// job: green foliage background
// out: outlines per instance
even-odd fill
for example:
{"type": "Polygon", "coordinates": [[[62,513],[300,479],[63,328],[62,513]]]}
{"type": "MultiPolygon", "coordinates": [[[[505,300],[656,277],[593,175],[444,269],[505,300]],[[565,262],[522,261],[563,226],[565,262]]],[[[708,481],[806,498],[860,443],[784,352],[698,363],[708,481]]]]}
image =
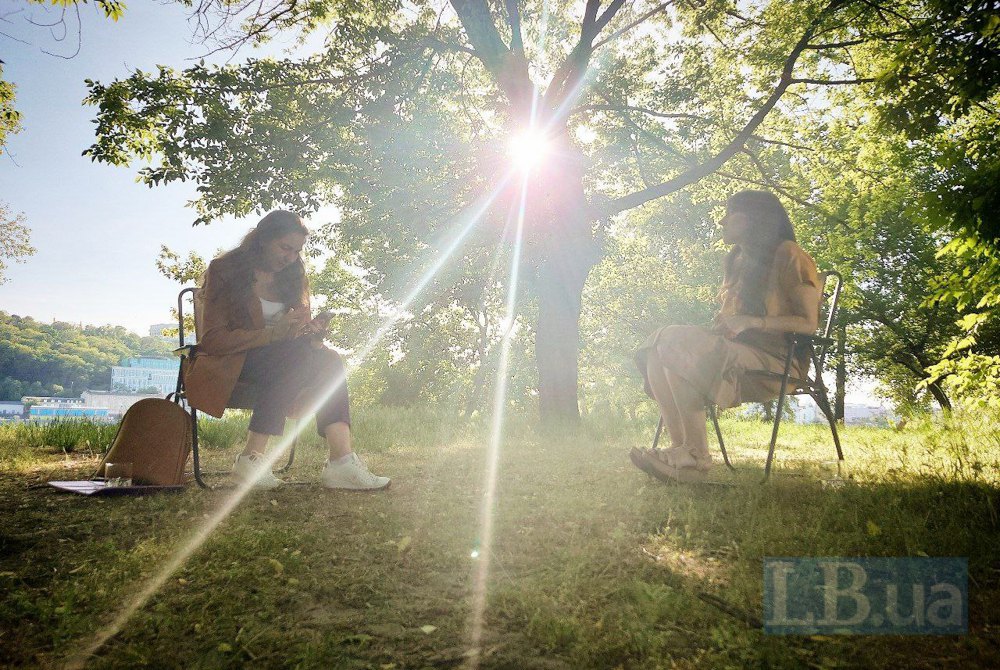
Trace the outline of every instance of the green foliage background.
{"type": "MultiPolygon", "coordinates": [[[[993,311],[1000,302],[995,224],[999,7],[985,0],[884,2],[852,0],[743,3],[715,0],[703,3],[638,3],[622,8],[594,47],[581,95],[567,109],[566,127],[583,156],[584,181],[591,206],[621,212],[612,219],[595,220],[593,234],[600,258],[585,287],[580,366],[582,410],[634,411],[641,399],[630,353],[650,330],[665,323],[705,323],[711,316],[722,253],[713,224],[727,195],[746,187],[777,191],[791,211],[802,244],[825,269],[838,269],[848,279],[838,329],[846,333],[848,374],[874,376],[902,411],[983,400],[1000,376],[993,311]],[[625,198],[679,178],[688,185],[639,206],[614,207],[625,198]],[[780,98],[732,153],[727,148],[776,90],[780,98]]],[[[318,2],[274,16],[253,14],[235,32],[254,43],[281,31],[330,30],[323,50],[305,59],[249,59],[243,64],[138,72],[114,82],[92,82],[88,102],[97,108],[97,138],[87,153],[95,160],[123,165],[138,156],[147,162],[138,177],[150,186],[187,179],[198,183],[197,222],[206,223],[224,214],[246,215],[281,205],[309,213],[330,202],[339,208],[339,219],[324,222],[314,245],[329,258],[318,267],[313,286],[338,312],[332,341],[348,351],[358,351],[400,303],[466,214],[496,182],[514,115],[508,89],[463,11],[483,3],[452,3],[452,12],[423,1],[404,6],[388,0],[372,4],[318,2]]],[[[501,197],[443,274],[438,274],[357,375],[360,395],[395,404],[447,402],[473,413],[489,397],[502,333],[511,237],[501,197]]],[[[485,10],[503,44],[498,57],[516,54],[511,8],[516,6],[526,60],[543,96],[579,38],[581,21],[577,6],[523,2],[485,10]]],[[[533,396],[531,297],[518,302],[513,403],[533,396]]],[[[526,256],[533,259],[544,230],[528,231],[526,256]]],[[[520,288],[530,297],[535,278],[527,271],[520,288]]]]}
{"type": "MultiPolygon", "coordinates": [[[[838,331],[845,332],[848,374],[873,376],[901,410],[993,403],[1000,397],[1000,260],[998,256],[1000,7],[992,0],[802,0],[753,3],[713,0],[699,3],[628,3],[612,20],[596,41],[580,96],[567,102],[565,125],[581,153],[588,204],[620,214],[594,220],[593,235],[599,257],[584,294],[580,391],[583,411],[635,411],[641,399],[630,353],[650,330],[665,323],[704,323],[710,318],[722,254],[713,225],[728,194],[745,187],[775,190],[791,210],[803,248],[847,279],[838,331]],[[687,184],[637,206],[607,206],[673,180],[687,184]],[[764,110],[765,117],[751,129],[749,119],[764,110]]],[[[361,352],[389,315],[405,312],[355,372],[357,397],[390,404],[449,403],[468,415],[485,407],[495,381],[500,339],[509,330],[515,338],[511,402],[530,402],[535,384],[531,356],[535,303],[522,296],[514,322],[503,321],[512,238],[505,195],[486,214],[455,257],[412,305],[402,300],[497,181],[515,116],[509,92],[464,11],[482,4],[502,44],[498,56],[517,55],[511,9],[517,10],[524,58],[544,97],[581,38],[581,7],[570,3],[394,2],[277,2],[261,13],[245,2],[202,3],[192,11],[220,10],[232,45],[263,42],[279,32],[327,31],[323,49],[305,59],[248,57],[244,62],[139,71],[112,82],[91,82],[87,102],[96,107],[96,140],[87,152],[94,160],[121,165],[143,159],[138,178],[151,186],[185,179],[198,184],[197,223],[284,206],[308,213],[334,203],[337,219],[317,222],[315,292],[337,314],[330,341],[347,352],[361,352]]],[[[202,259],[181,259],[167,250],[160,270],[186,283],[196,277],[202,259]]],[[[13,89],[0,86],[1,136],[16,129],[13,89]]],[[[534,259],[544,230],[528,231],[526,256],[534,259]]],[[[108,18],[118,19],[123,5],[109,0],[95,3],[108,18]]],[[[526,270],[520,286],[529,297],[536,277],[526,270]]]]}
{"type": "Polygon", "coordinates": [[[19,400],[24,395],[47,395],[75,397],[87,389],[108,390],[111,379],[111,366],[116,365],[124,358],[139,355],[170,355],[171,343],[155,337],[141,337],[120,326],[79,326],[63,322],[45,324],[28,317],[21,317],[0,311],[0,400],[19,400]]]}

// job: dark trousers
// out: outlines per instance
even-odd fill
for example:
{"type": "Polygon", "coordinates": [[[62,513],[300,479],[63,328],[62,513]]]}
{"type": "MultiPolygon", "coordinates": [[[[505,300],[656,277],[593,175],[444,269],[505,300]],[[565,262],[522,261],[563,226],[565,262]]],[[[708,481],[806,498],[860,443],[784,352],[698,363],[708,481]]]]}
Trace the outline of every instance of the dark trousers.
{"type": "Polygon", "coordinates": [[[248,350],[238,383],[252,386],[252,415],[249,425],[249,431],[271,435],[283,434],[285,420],[291,413],[297,400],[307,388],[313,391],[305,396],[307,407],[322,399],[316,412],[316,426],[320,437],[325,437],[325,427],[338,422],[350,423],[349,400],[344,363],[338,353],[325,347],[316,347],[310,338],[301,337],[278,342],[248,350]]]}

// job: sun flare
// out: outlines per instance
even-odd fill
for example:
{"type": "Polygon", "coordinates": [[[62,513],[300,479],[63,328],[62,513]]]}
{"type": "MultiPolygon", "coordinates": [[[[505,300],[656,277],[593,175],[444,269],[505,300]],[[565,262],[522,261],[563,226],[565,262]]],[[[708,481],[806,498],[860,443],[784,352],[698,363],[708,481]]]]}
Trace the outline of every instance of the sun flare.
{"type": "Polygon", "coordinates": [[[529,172],[539,167],[544,161],[550,150],[549,140],[543,133],[536,129],[530,129],[514,135],[510,138],[508,145],[508,154],[515,169],[524,172],[529,172]]]}

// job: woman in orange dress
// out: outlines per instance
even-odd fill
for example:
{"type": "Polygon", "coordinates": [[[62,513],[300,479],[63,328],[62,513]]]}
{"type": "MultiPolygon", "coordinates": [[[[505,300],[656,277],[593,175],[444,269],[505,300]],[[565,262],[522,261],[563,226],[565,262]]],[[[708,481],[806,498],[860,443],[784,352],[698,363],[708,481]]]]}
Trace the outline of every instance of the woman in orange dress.
{"type": "MultiPolygon", "coordinates": [[[[635,355],[645,382],[645,390],[658,403],[672,446],[664,449],[633,449],[630,455],[635,466],[660,478],[686,481],[701,480],[710,468],[712,459],[708,451],[705,406],[708,402],[724,408],[777,398],[781,381],[772,378],[745,374],[748,369],[782,373],[788,350],[786,332],[812,334],[817,328],[821,287],[814,260],[798,246],[786,209],[772,193],[760,191],[742,191],[729,198],[722,221],[723,241],[734,246],[725,260],[723,285],[720,292],[721,308],[711,328],[696,326],[666,326],[653,333],[635,355]]],[[[808,357],[794,357],[792,375],[804,375],[809,365],[808,357]]]]}

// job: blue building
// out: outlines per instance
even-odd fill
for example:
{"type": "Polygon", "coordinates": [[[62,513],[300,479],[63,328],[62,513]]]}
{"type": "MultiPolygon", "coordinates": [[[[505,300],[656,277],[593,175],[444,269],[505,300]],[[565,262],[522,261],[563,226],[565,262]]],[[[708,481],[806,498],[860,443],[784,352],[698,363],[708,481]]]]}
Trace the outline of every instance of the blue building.
{"type": "Polygon", "coordinates": [[[26,398],[31,405],[28,414],[28,420],[43,422],[72,419],[96,421],[107,421],[111,419],[109,408],[88,406],[83,403],[82,399],[66,398],[26,398]]]}
{"type": "Polygon", "coordinates": [[[32,421],[52,421],[70,419],[76,419],[92,421],[107,421],[111,419],[111,411],[106,407],[87,407],[77,402],[70,402],[60,403],[48,402],[37,405],[32,405],[28,412],[28,419],[32,421]]]}

